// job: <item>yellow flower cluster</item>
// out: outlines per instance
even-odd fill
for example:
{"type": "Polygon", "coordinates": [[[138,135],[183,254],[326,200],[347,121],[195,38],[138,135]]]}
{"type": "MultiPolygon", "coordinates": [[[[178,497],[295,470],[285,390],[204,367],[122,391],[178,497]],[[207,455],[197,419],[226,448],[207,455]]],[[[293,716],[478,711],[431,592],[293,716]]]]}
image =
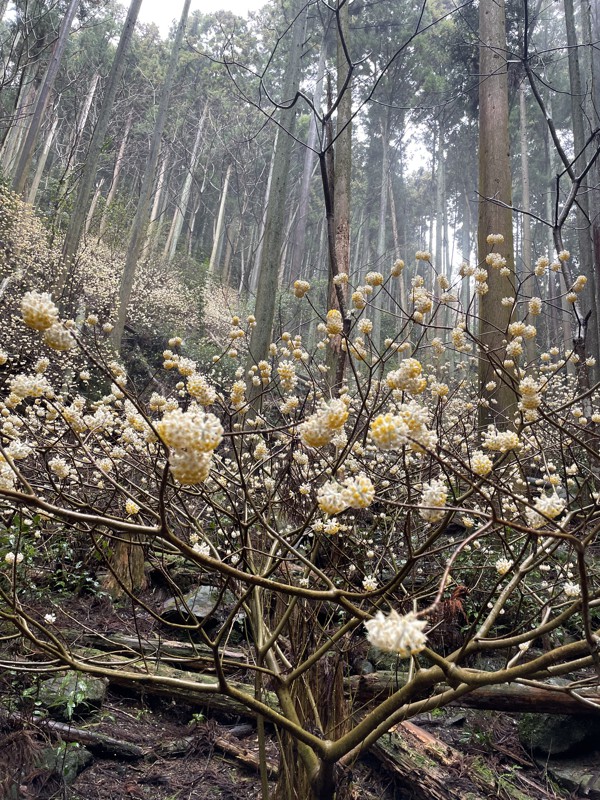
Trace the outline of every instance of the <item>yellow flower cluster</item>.
{"type": "Polygon", "coordinates": [[[375,444],[382,450],[390,450],[408,444],[413,451],[421,453],[425,450],[434,450],[437,440],[434,432],[428,429],[429,415],[426,409],[412,400],[409,404],[398,404],[396,415],[390,412],[378,416],[371,422],[370,433],[375,444]]]}
{"type": "Polygon", "coordinates": [[[172,474],[181,484],[194,484],[202,482],[207,478],[210,470],[212,453],[223,439],[223,428],[217,417],[197,407],[184,411],[177,409],[166,413],[156,425],[156,429],[163,442],[171,449],[169,459],[172,474]]]}
{"type": "Polygon", "coordinates": [[[533,377],[527,377],[519,382],[519,392],[521,396],[519,404],[519,409],[524,410],[527,414],[528,422],[537,419],[537,410],[541,404],[542,400],[540,386],[538,382],[533,377]]]}
{"type": "Polygon", "coordinates": [[[379,272],[371,271],[366,274],[365,279],[365,283],[370,286],[379,286],[383,284],[384,280],[384,276],[379,272]]]}
{"type": "Polygon", "coordinates": [[[73,348],[75,344],[75,340],[68,330],[60,322],[56,322],[44,331],[43,339],[44,343],[53,349],[62,352],[67,351],[73,348]]]}
{"type": "Polygon", "coordinates": [[[493,461],[485,454],[481,451],[478,450],[473,453],[471,457],[471,468],[476,475],[483,477],[489,475],[493,468],[493,461]]]}
{"type": "Polygon", "coordinates": [[[348,410],[346,404],[340,399],[333,399],[328,403],[324,403],[321,408],[302,423],[299,427],[300,438],[305,445],[312,447],[321,447],[329,444],[342,429],[348,417],[348,410]]]}
{"type": "Polygon", "coordinates": [[[417,359],[409,358],[402,361],[398,369],[389,373],[386,378],[386,382],[389,388],[396,390],[407,391],[413,394],[418,394],[424,391],[427,385],[426,379],[421,377],[422,369],[421,363],[417,359]]]}
{"type": "Polygon", "coordinates": [[[217,398],[217,393],[204,376],[195,372],[188,377],[186,386],[188,394],[194,398],[201,406],[208,406],[214,403],[217,398]]]}
{"type": "Polygon", "coordinates": [[[298,378],[296,374],[296,368],[293,362],[285,360],[280,362],[277,368],[277,372],[280,379],[281,387],[285,393],[289,393],[293,392],[297,384],[298,378]]]}
{"type": "Polygon", "coordinates": [[[366,473],[362,472],[355,477],[346,479],[342,485],[335,481],[326,482],[319,490],[317,494],[317,499],[320,510],[331,516],[339,514],[348,508],[363,509],[371,505],[375,496],[375,487],[366,473]]]}
{"type": "Polygon", "coordinates": [[[331,309],[327,312],[326,325],[326,331],[331,336],[341,334],[343,331],[343,319],[339,310],[335,309],[331,309]]]}
{"type": "Polygon", "coordinates": [[[46,292],[40,293],[33,291],[29,291],[23,297],[21,303],[21,310],[24,322],[26,326],[37,331],[45,331],[58,322],[58,310],[52,299],[50,294],[46,292]]]}
{"type": "Polygon", "coordinates": [[[246,402],[245,392],[246,388],[245,382],[242,380],[237,380],[232,385],[230,395],[231,404],[234,410],[240,412],[244,409],[246,402]]]}
{"type": "Polygon", "coordinates": [[[296,280],[294,283],[294,295],[298,298],[303,298],[310,289],[310,282],[303,280],[296,280]]]}

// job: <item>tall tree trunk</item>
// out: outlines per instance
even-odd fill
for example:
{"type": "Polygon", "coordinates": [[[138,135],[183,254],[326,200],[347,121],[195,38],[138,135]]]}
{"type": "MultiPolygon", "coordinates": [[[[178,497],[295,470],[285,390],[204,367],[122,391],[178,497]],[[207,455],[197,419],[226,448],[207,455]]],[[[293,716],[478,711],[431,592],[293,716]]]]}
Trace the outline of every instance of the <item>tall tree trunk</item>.
{"type": "Polygon", "coordinates": [[[258,243],[254,255],[248,283],[250,293],[256,293],[257,288],[263,249],[265,229],[270,195],[275,161],[276,149],[274,144],[270,161],[262,215],[258,230],[258,243]]]}
{"type": "MultiPolygon", "coordinates": [[[[573,0],[564,0],[565,24],[567,39],[572,125],[575,155],[581,153],[585,145],[584,108],[585,100],[582,86],[580,66],[579,46],[574,13],[573,0]]],[[[589,291],[592,299],[596,292],[596,283],[593,265],[592,237],[588,220],[590,209],[587,181],[583,180],[578,195],[578,205],[576,214],[580,264],[582,273],[587,277],[590,287],[589,291]]],[[[598,314],[593,302],[587,302],[586,307],[591,307],[591,317],[587,326],[586,349],[600,356],[598,341],[598,314]]],[[[580,174],[585,163],[585,154],[574,165],[575,173],[580,174]]]]}
{"type": "MultiPolygon", "coordinates": [[[[532,266],[532,244],[530,208],[530,183],[528,149],[526,94],[526,85],[523,81],[519,88],[520,127],[519,129],[522,191],[522,209],[523,213],[521,217],[522,231],[520,277],[521,287],[526,295],[533,293],[534,283],[535,278],[531,276],[532,266]]],[[[527,362],[531,364],[535,357],[536,347],[534,339],[529,339],[526,343],[527,362]]]]}
{"type": "Polygon", "coordinates": [[[57,129],[59,120],[56,115],[47,135],[41,152],[39,157],[35,175],[27,198],[27,202],[33,205],[35,203],[39,186],[41,181],[48,157],[57,129]]]}
{"type": "MultiPolygon", "coordinates": [[[[255,311],[255,315],[259,323],[253,328],[250,339],[248,368],[267,357],[271,340],[278,286],[278,276],[285,221],[285,208],[289,169],[296,119],[296,105],[291,103],[288,107],[281,109],[273,159],[273,166],[258,275],[255,311]]],[[[301,67],[300,60],[308,7],[295,0],[293,16],[296,15],[283,83],[282,100],[287,104],[295,97],[300,83],[301,67]]],[[[260,389],[250,384],[248,393],[251,400],[256,397],[260,389]]]]}
{"type": "Polygon", "coordinates": [[[5,175],[13,176],[16,158],[26,132],[31,110],[34,106],[37,87],[37,78],[31,74],[31,68],[28,66],[23,69],[19,86],[18,94],[15,101],[14,108],[10,123],[6,125],[0,153],[0,159],[5,175]]]}
{"type": "MultiPolygon", "coordinates": [[[[290,280],[295,280],[301,277],[308,220],[310,191],[311,179],[313,175],[316,158],[314,152],[317,145],[317,121],[313,113],[310,119],[308,136],[304,158],[302,177],[299,196],[297,220],[294,233],[290,270],[290,280]]],[[[321,104],[325,66],[327,51],[327,28],[323,34],[315,87],[312,100],[314,108],[318,110],[321,104]]]]}
{"type": "Polygon", "coordinates": [[[102,187],[104,183],[104,178],[101,178],[98,182],[88,213],[85,225],[85,234],[87,235],[91,227],[93,220],[95,212],[101,193],[102,187]]]}
{"type": "Polygon", "coordinates": [[[19,194],[23,193],[28,179],[35,148],[43,121],[45,112],[49,101],[68,41],[70,31],[79,6],[80,0],[71,0],[62,21],[57,39],[41,86],[37,97],[35,106],[26,137],[21,149],[13,183],[13,190],[19,194]]]}
{"type": "Polygon", "coordinates": [[[173,260],[176,252],[184,221],[187,211],[195,171],[197,164],[200,145],[205,121],[208,109],[208,103],[206,103],[199,122],[190,160],[189,170],[186,175],[180,198],[177,202],[169,235],[165,249],[165,254],[169,263],[173,260]]]}
{"type": "Polygon", "coordinates": [[[75,167],[77,151],[89,114],[95,93],[101,76],[97,72],[93,78],[91,83],[82,109],[78,117],[77,122],[70,139],[66,165],[63,171],[58,201],[59,206],[63,202],[69,191],[69,179],[75,167]]]}
{"type": "Polygon", "coordinates": [[[494,394],[497,404],[480,410],[480,425],[486,425],[491,422],[501,425],[509,424],[515,407],[516,398],[511,383],[503,376],[502,365],[505,358],[505,338],[512,310],[501,303],[502,297],[515,294],[514,259],[511,204],[512,196],[509,134],[508,122],[509,118],[504,0],[481,0],[479,12],[480,67],[479,102],[479,186],[478,257],[480,262],[484,262],[490,248],[486,241],[488,234],[501,234],[504,238],[503,244],[495,248],[506,260],[510,274],[502,277],[499,270],[490,266],[488,270],[488,292],[479,298],[479,336],[483,349],[479,362],[479,380],[481,388],[492,380],[498,384],[494,394]],[[498,205],[495,200],[508,206],[498,205]]]}
{"type": "MultiPolygon", "coordinates": [[[[600,0],[585,0],[582,4],[582,12],[585,22],[586,37],[589,43],[591,85],[586,106],[588,118],[592,129],[597,129],[600,125],[600,49],[597,45],[600,35],[600,0]]],[[[592,191],[589,196],[589,208],[592,228],[591,232],[592,244],[593,305],[597,324],[597,338],[598,350],[593,354],[596,358],[596,368],[592,369],[594,380],[598,380],[600,376],[600,197],[598,191],[592,191]]],[[[591,184],[596,187],[600,187],[600,161],[596,160],[592,172],[591,184]]]]}
{"type": "Polygon", "coordinates": [[[184,5],[172,47],[167,73],[161,92],[158,111],[152,138],[149,158],[144,173],[140,195],[134,219],[131,227],[130,236],[125,265],[120,284],[117,319],[112,334],[112,343],[115,350],[119,352],[127,316],[127,312],[137,265],[145,237],[152,191],[160,150],[162,135],[164,129],[174,76],[185,31],[191,0],[184,0],[184,5]]]}
{"type": "Polygon", "coordinates": [[[168,169],[169,161],[169,154],[165,153],[163,156],[154,191],[154,198],[146,232],[146,237],[141,255],[144,259],[149,256],[157,242],[160,232],[161,226],[160,222],[163,197],[166,182],[165,177],[168,169]]]}
{"type": "Polygon", "coordinates": [[[65,271],[75,258],[84,229],[88,208],[93,189],[98,163],[103,146],[117,91],[122,79],[126,63],[125,57],[130,45],[142,0],[131,0],[128,12],[108,79],[102,104],[85,160],[85,165],[79,181],[76,199],[67,230],[63,247],[63,273],[59,280],[57,288],[61,292],[66,276],[65,271]]]}
{"type": "Polygon", "coordinates": [[[227,168],[223,185],[218,213],[213,240],[213,242],[208,271],[209,276],[213,277],[218,272],[219,256],[221,248],[221,238],[223,230],[223,226],[227,196],[232,168],[231,162],[227,168]]]}
{"type": "MultiPolygon", "coordinates": [[[[349,274],[350,264],[350,213],[352,157],[352,116],[351,67],[346,56],[350,29],[348,3],[337,0],[338,31],[337,48],[337,90],[338,100],[335,147],[334,148],[335,158],[332,187],[334,235],[334,259],[330,259],[328,294],[330,309],[339,309],[344,315],[344,309],[340,308],[340,295],[345,295],[345,287],[339,287],[339,294],[333,283],[334,269],[339,273],[349,274]]],[[[332,338],[327,354],[328,378],[329,385],[332,389],[342,385],[344,379],[346,358],[341,346],[341,338],[337,336],[332,338]]]]}
{"type": "Polygon", "coordinates": [[[110,187],[105,202],[99,228],[98,237],[100,238],[104,235],[108,221],[108,212],[116,194],[125,154],[133,119],[133,109],[131,109],[128,116],[115,163],[110,187]]]}
{"type": "MultiPolygon", "coordinates": [[[[380,196],[377,250],[377,263],[379,270],[385,274],[384,261],[386,250],[386,241],[389,192],[389,142],[390,106],[388,106],[381,124],[382,148],[380,196]]],[[[373,327],[372,334],[372,341],[375,352],[379,352],[381,340],[382,295],[380,287],[375,287],[371,300],[373,309],[372,314],[373,327]]]]}

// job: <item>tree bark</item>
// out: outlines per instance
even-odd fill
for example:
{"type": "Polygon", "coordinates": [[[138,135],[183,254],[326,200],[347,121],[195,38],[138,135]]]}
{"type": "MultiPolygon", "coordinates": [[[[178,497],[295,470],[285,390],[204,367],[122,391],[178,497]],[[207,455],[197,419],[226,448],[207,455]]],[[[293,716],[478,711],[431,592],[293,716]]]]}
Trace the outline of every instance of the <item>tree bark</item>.
{"type": "MultiPolygon", "coordinates": [[[[575,156],[579,155],[585,147],[584,106],[585,94],[582,87],[579,50],[579,43],[576,27],[573,0],[564,0],[565,23],[567,42],[573,139],[575,156]]],[[[592,298],[596,296],[596,277],[593,265],[593,252],[589,218],[590,206],[587,179],[581,182],[576,213],[577,225],[577,234],[581,271],[588,279],[590,287],[587,291],[592,298]]],[[[586,312],[590,307],[591,317],[587,326],[586,346],[595,356],[600,356],[598,321],[598,316],[595,303],[586,303],[586,312]]],[[[586,161],[585,152],[574,165],[575,174],[580,174],[586,161]]]]}
{"type": "MultiPolygon", "coordinates": [[[[318,132],[316,119],[313,113],[310,120],[299,195],[297,221],[295,227],[290,268],[290,280],[293,281],[301,277],[303,261],[305,254],[305,247],[308,219],[311,179],[313,175],[316,158],[314,152],[317,145],[317,136],[318,132]]],[[[317,70],[316,82],[312,100],[315,109],[320,109],[327,52],[327,30],[325,30],[322,38],[320,55],[317,70]]]]}
{"type": "Polygon", "coordinates": [[[115,163],[110,187],[105,201],[98,234],[99,239],[103,237],[108,223],[108,212],[116,194],[120,175],[124,161],[125,154],[133,119],[133,109],[131,109],[128,116],[115,163]]]}
{"type": "MultiPolygon", "coordinates": [[[[295,20],[293,34],[287,61],[282,92],[283,107],[279,116],[268,202],[258,270],[255,315],[258,323],[252,330],[249,345],[248,369],[258,362],[267,358],[272,332],[278,288],[278,276],[283,237],[290,157],[292,149],[296,118],[295,99],[300,80],[301,70],[300,56],[305,33],[305,25],[308,7],[295,1],[292,17],[298,14],[295,20]]],[[[261,389],[250,384],[248,390],[248,396],[251,401],[258,396],[261,389]]]]}
{"type": "Polygon", "coordinates": [[[479,192],[478,257],[482,263],[491,249],[486,240],[488,234],[501,234],[504,238],[503,244],[496,248],[506,260],[506,265],[510,271],[508,277],[502,276],[499,270],[490,266],[488,270],[488,292],[479,298],[479,334],[482,350],[479,361],[479,383],[482,388],[491,380],[499,385],[494,394],[497,404],[487,408],[480,406],[480,425],[485,426],[491,422],[504,426],[510,424],[516,405],[516,395],[502,368],[505,357],[505,339],[512,309],[501,304],[502,297],[515,295],[514,256],[511,207],[512,197],[509,132],[508,122],[509,118],[504,0],[481,0],[479,19],[480,54],[479,115],[479,192]]]}
{"type": "Polygon", "coordinates": [[[169,263],[173,260],[176,252],[190,198],[194,174],[197,164],[199,151],[204,124],[208,109],[208,103],[206,103],[199,122],[195,139],[190,159],[190,163],[181,193],[181,196],[176,205],[170,232],[165,249],[165,254],[169,263]]]}
{"type": "MultiPolygon", "coordinates": [[[[333,243],[335,264],[330,255],[330,266],[328,286],[329,309],[337,309],[344,313],[340,306],[341,301],[333,283],[334,273],[350,273],[350,218],[352,155],[352,96],[351,92],[352,64],[348,62],[347,52],[350,28],[348,3],[337,0],[338,35],[337,40],[337,87],[338,103],[334,152],[335,156],[334,167],[330,174],[330,184],[333,206],[334,243],[330,242],[330,252],[333,243]]],[[[342,351],[340,337],[333,337],[328,349],[326,363],[329,369],[327,376],[329,386],[333,389],[342,385],[345,372],[346,356],[342,351]]],[[[341,293],[345,296],[345,287],[340,287],[341,293]]]]}
{"type": "Polygon", "coordinates": [[[19,194],[23,194],[28,179],[35,148],[44,117],[68,41],[70,31],[79,6],[80,0],[71,0],[61,24],[58,37],[53,50],[42,84],[38,93],[35,106],[28,130],[20,152],[13,182],[13,190],[19,194]]]}
{"type": "Polygon", "coordinates": [[[30,189],[28,194],[27,203],[34,205],[39,187],[47,161],[51,146],[55,136],[58,125],[58,116],[55,116],[54,120],[45,140],[42,150],[39,157],[35,175],[30,189]]]}
{"type": "Polygon", "coordinates": [[[218,265],[222,232],[230,178],[232,169],[232,164],[230,163],[227,168],[223,185],[214,236],[208,271],[209,276],[214,277],[216,272],[218,272],[218,265]]]}
{"type": "Polygon", "coordinates": [[[169,152],[163,154],[162,160],[159,171],[154,190],[154,198],[148,224],[146,231],[146,236],[141,255],[144,259],[148,257],[153,250],[160,235],[161,225],[161,209],[164,191],[165,191],[165,177],[167,173],[169,164],[169,152]]]}
{"type": "Polygon", "coordinates": [[[157,116],[152,138],[149,158],[145,169],[139,198],[135,216],[131,226],[130,235],[125,265],[120,284],[117,316],[111,338],[112,345],[116,353],[120,351],[127,315],[127,311],[133,286],[136,268],[144,241],[148,222],[148,214],[160,150],[162,135],[166,121],[169,102],[176,68],[185,31],[191,0],[185,0],[172,48],[166,77],[161,92],[157,116]]]}
{"type": "Polygon", "coordinates": [[[106,87],[103,101],[86,156],[84,168],[80,179],[76,198],[63,245],[63,272],[58,281],[57,290],[62,291],[66,275],[65,270],[68,270],[76,255],[84,229],[90,198],[92,194],[99,160],[111,115],[117,91],[122,79],[126,64],[125,56],[129,49],[142,0],[131,0],[127,16],[111,68],[106,87]]]}

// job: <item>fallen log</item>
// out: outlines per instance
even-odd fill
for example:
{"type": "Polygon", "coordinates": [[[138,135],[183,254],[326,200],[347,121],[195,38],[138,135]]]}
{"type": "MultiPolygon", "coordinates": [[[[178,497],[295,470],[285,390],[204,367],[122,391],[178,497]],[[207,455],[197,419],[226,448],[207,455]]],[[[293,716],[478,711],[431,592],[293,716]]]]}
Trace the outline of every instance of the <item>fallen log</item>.
{"type": "MultiPolygon", "coordinates": [[[[183,668],[192,669],[205,669],[214,663],[214,653],[207,645],[200,643],[187,643],[167,640],[154,636],[144,638],[119,634],[106,634],[90,633],[82,637],[78,634],[72,639],[98,649],[116,654],[143,653],[148,656],[172,665],[179,665],[183,668]]],[[[225,668],[234,669],[242,668],[248,664],[248,655],[240,650],[229,648],[219,649],[219,656],[225,668]]]]}
{"type": "MultiPolygon", "coordinates": [[[[213,675],[182,670],[140,655],[136,660],[90,648],[73,648],[71,652],[75,658],[92,665],[105,668],[103,675],[112,687],[119,687],[135,693],[163,697],[179,701],[185,705],[198,707],[230,716],[255,719],[257,715],[240,702],[213,690],[219,686],[218,679],[213,675]],[[173,679],[180,681],[182,685],[178,685],[173,679]],[[200,685],[204,686],[209,691],[201,689],[200,685]]],[[[233,688],[254,698],[254,686],[228,678],[228,684],[233,688]]],[[[261,698],[263,702],[274,708],[278,708],[278,700],[274,692],[263,691],[261,698]]]]}
{"type": "MultiPolygon", "coordinates": [[[[522,790],[518,784],[520,779],[518,775],[507,775],[501,772],[496,773],[492,767],[481,759],[466,758],[462,753],[407,720],[397,725],[374,744],[369,751],[396,780],[399,785],[407,789],[414,800],[487,800],[491,797],[497,797],[501,786],[504,796],[513,800],[530,800],[532,780],[528,779],[526,789],[522,790]]],[[[535,784],[537,797],[550,797],[542,785],[535,784]]]]}
{"type": "Polygon", "coordinates": [[[65,742],[76,743],[83,745],[91,752],[98,757],[116,759],[127,761],[136,761],[141,759],[146,755],[146,751],[141,747],[135,744],[117,739],[100,733],[76,727],[71,724],[56,721],[37,716],[32,717],[14,712],[0,712],[2,718],[12,722],[17,722],[23,725],[32,725],[57,736],[65,742]]]}
{"type": "Polygon", "coordinates": [[[391,731],[380,738],[369,750],[370,754],[376,758],[390,775],[394,777],[401,788],[407,789],[414,800],[485,800],[490,797],[489,788],[484,792],[468,778],[465,760],[462,756],[411,723],[406,722],[395,726],[391,731]]]}
{"type": "MultiPolygon", "coordinates": [[[[592,715],[600,713],[600,692],[596,689],[579,690],[579,694],[587,700],[598,705],[597,709],[567,693],[558,686],[554,690],[518,684],[504,684],[475,689],[452,703],[455,707],[502,711],[512,713],[584,714],[592,715]]],[[[206,668],[206,663],[212,662],[212,651],[204,645],[194,645],[176,642],[163,641],[157,638],[140,641],[137,637],[119,635],[101,636],[95,634],[84,637],[105,651],[112,645],[118,653],[119,646],[124,651],[142,652],[148,655],[155,654],[162,662],[194,669],[206,668]]],[[[404,684],[405,674],[396,672],[381,671],[361,676],[350,676],[345,679],[345,689],[361,703],[368,703],[384,699],[404,684]]],[[[226,649],[221,652],[223,667],[227,673],[247,665],[247,655],[241,651],[226,649]]]]}
{"type": "MultiPolygon", "coordinates": [[[[579,694],[587,700],[599,704],[597,709],[565,692],[563,687],[558,686],[546,689],[515,683],[478,688],[454,701],[450,705],[463,708],[467,707],[482,710],[494,710],[509,713],[592,714],[600,714],[600,692],[596,689],[580,689],[579,694]]],[[[346,689],[361,703],[368,703],[383,700],[402,686],[403,682],[395,672],[381,672],[360,676],[351,676],[345,680],[346,689]]]]}
{"type": "MultiPolygon", "coordinates": [[[[247,743],[242,743],[227,736],[217,735],[206,739],[207,745],[235,760],[237,764],[255,772],[260,772],[260,760],[258,744],[251,748],[247,743]]],[[[153,749],[157,755],[166,758],[180,757],[186,755],[203,742],[197,735],[192,735],[170,742],[159,744],[153,749]]],[[[267,774],[269,778],[276,778],[278,773],[278,767],[272,760],[266,759],[267,774]]]]}

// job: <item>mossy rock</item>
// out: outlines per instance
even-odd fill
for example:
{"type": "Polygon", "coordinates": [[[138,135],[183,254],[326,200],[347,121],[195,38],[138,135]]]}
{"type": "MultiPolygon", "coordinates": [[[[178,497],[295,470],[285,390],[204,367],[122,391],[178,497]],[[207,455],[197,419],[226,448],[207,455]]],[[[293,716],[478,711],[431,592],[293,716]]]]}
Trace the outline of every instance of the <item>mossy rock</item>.
{"type": "Polygon", "coordinates": [[[75,743],[62,743],[54,747],[46,747],[36,753],[35,757],[23,768],[19,777],[2,797],[6,800],[20,800],[24,797],[64,797],[64,787],[72,785],[83,770],[90,766],[93,761],[93,756],[89,750],[75,743]]]}
{"type": "Polygon", "coordinates": [[[226,618],[229,611],[235,602],[234,596],[229,592],[222,592],[214,586],[201,585],[184,594],[182,599],[178,597],[169,598],[164,602],[160,611],[160,616],[164,621],[179,624],[201,623],[209,618],[216,625],[221,624],[226,618]]]}
{"type": "Polygon", "coordinates": [[[600,800],[600,775],[598,769],[598,761],[600,754],[597,752],[586,758],[552,760],[540,762],[540,766],[544,768],[550,777],[567,790],[584,796],[590,800],[600,800]]]}
{"type": "Polygon", "coordinates": [[[600,735],[600,718],[586,715],[523,714],[519,723],[519,738],[523,746],[534,754],[545,758],[549,757],[566,755],[575,751],[588,750],[596,746],[600,735]]]}
{"type": "Polygon", "coordinates": [[[56,747],[43,749],[38,758],[39,767],[58,776],[63,785],[71,785],[83,770],[90,766],[93,761],[93,754],[84,747],[75,743],[63,743],[56,747]]]}
{"type": "Polygon", "coordinates": [[[36,693],[30,693],[38,703],[55,719],[69,721],[75,717],[83,717],[100,708],[104,700],[108,683],[106,679],[96,677],[80,673],[70,671],[51,678],[40,683],[36,693]]]}

